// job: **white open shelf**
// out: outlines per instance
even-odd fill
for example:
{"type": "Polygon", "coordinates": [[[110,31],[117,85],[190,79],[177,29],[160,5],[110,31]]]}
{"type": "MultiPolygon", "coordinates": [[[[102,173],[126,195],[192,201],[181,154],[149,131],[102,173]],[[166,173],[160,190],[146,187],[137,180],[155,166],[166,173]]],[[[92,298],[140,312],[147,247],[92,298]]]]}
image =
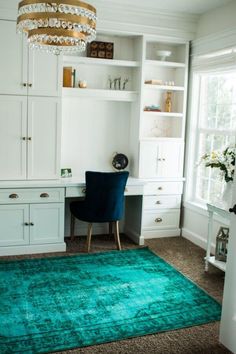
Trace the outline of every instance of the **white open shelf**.
{"type": "Polygon", "coordinates": [[[64,56],[63,59],[63,65],[77,65],[81,64],[94,65],[116,66],[121,67],[138,67],[140,66],[140,62],[138,61],[124,60],[104,59],[86,57],[70,56],[64,56]]]}
{"type": "Polygon", "coordinates": [[[212,264],[213,265],[221,270],[225,272],[226,268],[226,262],[216,260],[215,257],[216,256],[211,256],[207,258],[208,263],[212,264]]]}
{"type": "Polygon", "coordinates": [[[184,87],[182,86],[176,86],[164,85],[148,84],[144,84],[144,87],[148,89],[164,90],[173,91],[184,91],[184,87]]]}
{"type": "Polygon", "coordinates": [[[183,113],[169,112],[171,113],[167,112],[163,112],[143,111],[144,114],[152,116],[170,117],[183,117],[183,113]]]}
{"type": "Polygon", "coordinates": [[[100,89],[94,89],[84,88],[86,89],[78,88],[63,88],[62,91],[62,97],[82,97],[87,98],[91,97],[95,99],[106,100],[118,101],[131,102],[136,100],[137,98],[137,92],[135,91],[110,90],[100,89]]]}
{"type": "Polygon", "coordinates": [[[185,68],[186,66],[186,64],[185,63],[173,62],[167,61],[151,60],[145,60],[145,65],[160,66],[164,67],[181,68],[185,68]]]}

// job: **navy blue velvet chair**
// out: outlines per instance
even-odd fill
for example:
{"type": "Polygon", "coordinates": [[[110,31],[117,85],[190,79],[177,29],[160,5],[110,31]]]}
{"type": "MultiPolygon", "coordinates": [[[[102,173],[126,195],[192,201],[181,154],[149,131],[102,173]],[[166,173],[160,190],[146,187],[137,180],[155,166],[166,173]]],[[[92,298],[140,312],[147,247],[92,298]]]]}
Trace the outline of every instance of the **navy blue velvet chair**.
{"type": "Polygon", "coordinates": [[[117,172],[100,172],[86,171],[85,178],[86,176],[86,195],[84,200],[71,202],[70,206],[71,216],[71,239],[74,240],[74,232],[75,218],[83,221],[88,222],[87,247],[87,251],[90,251],[92,228],[92,223],[109,223],[109,231],[112,235],[112,229],[114,225],[114,232],[117,249],[121,251],[121,247],[119,233],[119,220],[123,217],[124,207],[124,192],[129,173],[127,171],[117,172]]]}

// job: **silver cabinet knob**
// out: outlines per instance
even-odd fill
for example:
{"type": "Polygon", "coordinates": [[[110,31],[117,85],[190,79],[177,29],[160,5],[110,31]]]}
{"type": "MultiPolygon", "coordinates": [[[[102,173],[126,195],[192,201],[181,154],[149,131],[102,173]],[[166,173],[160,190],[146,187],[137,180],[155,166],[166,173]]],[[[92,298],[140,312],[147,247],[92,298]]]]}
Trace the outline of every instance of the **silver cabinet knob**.
{"type": "Polygon", "coordinates": [[[161,187],[156,188],[159,190],[163,190],[163,187],[159,186],[161,187]]]}
{"type": "Polygon", "coordinates": [[[10,194],[9,197],[11,199],[15,199],[19,198],[18,194],[12,193],[14,194],[10,194]]]}
{"type": "Polygon", "coordinates": [[[156,218],[155,221],[157,223],[162,222],[162,218],[156,218]]]}
{"type": "Polygon", "coordinates": [[[82,191],[83,194],[87,193],[86,192],[86,188],[83,188],[82,191]]]}
{"type": "Polygon", "coordinates": [[[159,204],[157,205],[161,204],[161,201],[157,200],[159,201],[156,201],[156,204],[159,204]]]}

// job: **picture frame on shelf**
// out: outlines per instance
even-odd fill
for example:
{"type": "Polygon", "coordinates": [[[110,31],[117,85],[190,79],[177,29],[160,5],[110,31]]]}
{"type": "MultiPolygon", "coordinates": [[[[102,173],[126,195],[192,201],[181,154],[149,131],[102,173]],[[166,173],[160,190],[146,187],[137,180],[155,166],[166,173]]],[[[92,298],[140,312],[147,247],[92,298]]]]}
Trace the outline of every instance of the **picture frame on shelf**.
{"type": "Polygon", "coordinates": [[[72,169],[70,168],[62,168],[61,171],[61,178],[67,178],[72,177],[72,169]]]}

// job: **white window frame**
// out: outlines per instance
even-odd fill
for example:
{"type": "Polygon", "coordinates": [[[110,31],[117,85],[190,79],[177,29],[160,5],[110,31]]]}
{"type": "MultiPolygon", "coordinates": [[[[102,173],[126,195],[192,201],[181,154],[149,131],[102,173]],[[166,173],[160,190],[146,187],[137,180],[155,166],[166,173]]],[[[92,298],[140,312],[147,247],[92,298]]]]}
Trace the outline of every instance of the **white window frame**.
{"type": "MultiPolygon", "coordinates": [[[[186,159],[185,172],[187,182],[185,187],[184,200],[184,205],[186,206],[190,204],[192,206],[198,208],[206,209],[206,201],[196,199],[197,171],[197,166],[196,165],[199,161],[198,150],[199,152],[200,132],[199,126],[200,122],[199,112],[200,104],[200,95],[196,95],[200,90],[200,74],[224,74],[232,72],[236,73],[236,64],[224,67],[222,64],[222,60],[219,60],[220,63],[217,64],[218,60],[218,56],[215,60],[215,66],[211,67],[207,66],[208,65],[204,66],[204,61],[192,68],[190,79],[190,86],[189,84],[191,95],[189,98],[189,105],[191,109],[189,111],[189,117],[191,117],[187,129],[188,138],[186,159]]],[[[225,131],[221,130],[222,135],[229,135],[236,136],[236,130],[232,131],[226,130],[225,131]]],[[[214,129],[207,129],[207,127],[204,131],[208,131],[219,133],[219,131],[214,129]]],[[[223,183],[222,186],[223,189],[223,183]]]]}

